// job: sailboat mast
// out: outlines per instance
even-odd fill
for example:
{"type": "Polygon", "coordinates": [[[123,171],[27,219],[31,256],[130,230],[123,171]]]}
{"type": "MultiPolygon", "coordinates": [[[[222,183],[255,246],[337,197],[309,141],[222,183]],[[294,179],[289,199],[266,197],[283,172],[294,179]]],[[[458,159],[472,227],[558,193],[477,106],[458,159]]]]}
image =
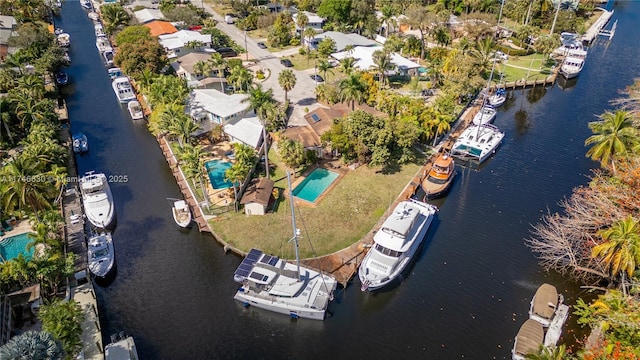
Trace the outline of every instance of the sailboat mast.
{"type": "Polygon", "coordinates": [[[298,234],[298,230],[296,225],[295,212],[294,203],[294,199],[291,182],[291,176],[289,171],[287,171],[287,178],[289,190],[290,203],[291,211],[292,222],[293,236],[292,240],[294,241],[295,252],[296,258],[297,276],[300,281],[300,264],[299,257],[298,234]]]}

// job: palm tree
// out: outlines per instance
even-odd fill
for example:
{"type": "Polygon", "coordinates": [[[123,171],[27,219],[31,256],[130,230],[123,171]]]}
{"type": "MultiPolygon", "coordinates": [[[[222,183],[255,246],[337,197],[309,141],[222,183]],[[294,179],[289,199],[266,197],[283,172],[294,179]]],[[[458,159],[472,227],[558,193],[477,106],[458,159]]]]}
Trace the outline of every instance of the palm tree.
{"type": "Polygon", "coordinates": [[[175,120],[176,119],[182,116],[185,116],[185,109],[184,105],[179,104],[175,103],[171,103],[167,104],[161,103],[155,110],[150,121],[150,127],[154,135],[162,135],[170,132],[170,128],[172,127],[175,120]]]}
{"type": "Polygon", "coordinates": [[[563,344],[559,346],[554,346],[548,347],[541,345],[537,352],[525,355],[525,359],[530,360],[569,360],[574,358],[566,352],[566,348],[564,344],[563,344]]]}
{"type": "Polygon", "coordinates": [[[592,257],[600,259],[613,277],[626,273],[629,278],[633,277],[637,266],[640,262],[640,223],[629,214],[625,219],[614,222],[610,228],[599,230],[597,235],[601,236],[604,242],[592,248],[592,257]]]}
{"type": "Polygon", "coordinates": [[[295,75],[292,70],[288,69],[284,69],[279,75],[278,78],[279,84],[283,89],[285,92],[285,103],[287,103],[287,98],[288,92],[292,90],[295,86],[296,82],[296,78],[295,75]]]}
{"type": "Polygon", "coordinates": [[[350,76],[355,69],[355,67],[356,59],[352,57],[347,57],[342,59],[341,58],[340,63],[341,67],[345,73],[346,74],[350,76]]]}
{"type": "Polygon", "coordinates": [[[4,210],[12,211],[11,206],[15,204],[21,209],[29,208],[38,215],[39,211],[52,208],[50,201],[57,193],[57,189],[54,189],[47,181],[25,181],[25,179],[46,179],[47,175],[39,171],[33,162],[19,156],[5,166],[2,170],[2,174],[6,180],[3,183],[2,204],[4,210]]]}
{"type": "MultiPolygon", "coordinates": [[[[218,78],[224,78],[224,71],[227,67],[227,63],[225,59],[223,58],[221,54],[216,52],[217,53],[213,53],[208,61],[210,65],[212,68],[216,68],[218,73],[218,78]]],[[[221,92],[224,92],[224,88],[223,83],[224,82],[220,81],[221,92]]]]}
{"type": "Polygon", "coordinates": [[[301,38],[300,40],[302,45],[304,41],[304,28],[305,30],[308,23],[308,17],[305,13],[301,12],[298,12],[296,22],[296,26],[299,30],[300,29],[301,38]]]}
{"type": "Polygon", "coordinates": [[[83,331],[82,326],[84,319],[84,314],[78,302],[73,299],[69,301],[56,300],[41,307],[38,317],[42,320],[42,329],[47,332],[51,333],[55,339],[59,340],[65,352],[73,357],[78,354],[82,347],[82,341],[81,336],[83,331]]]}
{"type": "Polygon", "coordinates": [[[339,88],[338,93],[340,100],[341,101],[349,103],[350,101],[352,111],[355,110],[355,102],[361,103],[365,100],[366,87],[359,74],[350,74],[347,78],[340,81],[338,88],[339,88]]]}
{"type": "Polygon", "coordinates": [[[246,179],[248,175],[251,168],[241,162],[235,162],[230,168],[225,171],[224,177],[225,181],[228,181],[232,183],[234,194],[234,207],[236,212],[238,209],[237,204],[240,199],[238,199],[238,190],[237,188],[240,183],[246,179]]]}
{"type": "Polygon", "coordinates": [[[333,76],[333,71],[331,70],[332,66],[326,59],[322,59],[318,61],[317,66],[317,70],[321,72],[322,73],[325,80],[327,80],[327,73],[331,73],[333,76]]]}
{"type": "Polygon", "coordinates": [[[54,360],[61,360],[65,358],[65,353],[60,343],[50,333],[43,331],[39,332],[33,331],[28,331],[12,338],[4,346],[0,347],[0,359],[31,359],[54,360]]]}
{"type": "Polygon", "coordinates": [[[274,102],[273,95],[273,90],[269,89],[265,91],[259,83],[257,86],[251,89],[249,93],[249,97],[245,101],[249,102],[251,107],[256,114],[259,118],[264,119],[265,115],[263,107],[265,106],[265,104],[274,102]]]}
{"type": "Polygon", "coordinates": [[[376,67],[378,71],[381,87],[386,84],[386,77],[385,72],[390,69],[392,65],[391,60],[391,55],[387,52],[380,50],[376,50],[372,56],[373,62],[376,67]]]}
{"type": "Polygon", "coordinates": [[[206,154],[202,146],[187,144],[182,148],[180,149],[177,155],[181,165],[181,167],[186,177],[191,180],[193,186],[195,187],[199,184],[203,194],[205,202],[209,206],[209,199],[204,184],[203,177],[206,176],[204,161],[206,154]]]}
{"type": "Polygon", "coordinates": [[[610,163],[614,174],[616,173],[615,162],[616,157],[623,156],[640,143],[640,139],[638,133],[638,129],[633,126],[631,114],[625,110],[617,110],[614,112],[606,112],[600,116],[601,121],[591,122],[588,125],[594,134],[585,140],[585,145],[594,145],[587,151],[586,156],[594,160],[599,161],[603,167],[610,163]]]}
{"type": "Polygon", "coordinates": [[[40,244],[46,247],[51,249],[56,252],[61,252],[63,249],[63,240],[55,233],[51,234],[47,225],[43,223],[38,223],[35,227],[36,231],[28,235],[31,240],[27,245],[27,249],[31,249],[40,244]]]}
{"type": "Polygon", "coordinates": [[[45,88],[44,81],[43,77],[35,74],[28,74],[18,79],[18,86],[22,91],[26,93],[30,96],[37,99],[43,99],[45,92],[45,88]]]}
{"type": "Polygon", "coordinates": [[[384,4],[380,9],[381,15],[380,22],[385,25],[385,38],[389,38],[389,28],[396,25],[394,18],[396,14],[396,8],[389,4],[384,4]]]}
{"type": "Polygon", "coordinates": [[[182,148],[186,144],[190,142],[192,135],[199,127],[188,115],[183,113],[178,116],[173,118],[171,123],[168,128],[169,134],[173,136],[177,137],[179,145],[182,148]]]}
{"type": "Polygon", "coordinates": [[[196,76],[200,76],[205,77],[207,70],[209,70],[209,65],[207,62],[201,61],[199,61],[194,64],[193,68],[196,74],[196,76]]]}
{"type": "Polygon", "coordinates": [[[307,41],[307,53],[311,51],[311,44],[316,35],[317,35],[315,30],[313,28],[309,27],[308,27],[304,30],[303,35],[303,36],[307,41]]]}
{"type": "Polygon", "coordinates": [[[245,91],[248,89],[249,85],[252,81],[253,77],[252,73],[245,68],[241,66],[237,66],[232,69],[228,79],[232,83],[233,83],[236,88],[245,91]]]}
{"type": "Polygon", "coordinates": [[[121,4],[106,4],[102,6],[101,5],[100,10],[105,27],[106,32],[110,34],[118,28],[128,25],[130,20],[130,16],[121,4]]]}
{"type": "Polygon", "coordinates": [[[425,58],[425,36],[429,31],[437,19],[435,14],[432,13],[423,6],[413,5],[407,9],[405,23],[415,29],[419,30],[420,34],[421,46],[420,60],[425,58]]]}

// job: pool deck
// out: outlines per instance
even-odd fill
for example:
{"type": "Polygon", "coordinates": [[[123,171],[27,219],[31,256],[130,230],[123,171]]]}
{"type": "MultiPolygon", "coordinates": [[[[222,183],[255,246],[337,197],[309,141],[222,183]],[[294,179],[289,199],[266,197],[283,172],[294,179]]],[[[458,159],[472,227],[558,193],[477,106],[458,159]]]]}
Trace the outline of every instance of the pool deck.
{"type": "Polygon", "coordinates": [[[4,234],[0,236],[0,241],[5,240],[3,239],[9,238],[20,235],[26,233],[33,232],[32,226],[31,225],[28,220],[18,220],[15,225],[12,225],[12,230],[4,230],[4,234]]]}

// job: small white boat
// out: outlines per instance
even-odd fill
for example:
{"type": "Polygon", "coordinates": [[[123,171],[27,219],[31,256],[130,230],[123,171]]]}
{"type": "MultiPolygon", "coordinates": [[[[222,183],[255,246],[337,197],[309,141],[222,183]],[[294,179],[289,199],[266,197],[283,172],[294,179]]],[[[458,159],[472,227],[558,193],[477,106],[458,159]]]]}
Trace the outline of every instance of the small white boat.
{"type": "Polygon", "coordinates": [[[112,51],[113,50],[110,42],[106,36],[98,36],[96,39],[96,46],[99,52],[102,53],[108,50],[112,51]]]}
{"type": "Polygon", "coordinates": [[[538,322],[528,318],[523,324],[517,333],[512,351],[512,360],[525,360],[529,354],[536,353],[543,343],[544,335],[544,331],[542,325],[538,322]]]}
{"type": "MultiPolygon", "coordinates": [[[[234,280],[242,285],[233,297],[246,307],[251,306],[278,313],[288,315],[293,318],[304,318],[316,320],[324,320],[328,305],[333,298],[333,294],[338,284],[334,277],[306,266],[300,265],[298,257],[295,264],[252,248],[243,260],[234,273],[234,280]]],[[[298,245],[297,238],[299,231],[295,226],[294,197],[291,192],[290,197],[292,213],[293,240],[297,249],[298,245]]],[[[291,188],[290,175],[287,173],[290,192],[291,188]]]]}
{"type": "Polygon", "coordinates": [[[103,28],[102,24],[98,23],[97,22],[94,26],[95,33],[96,37],[105,36],[107,36],[106,35],[103,28]]]}
{"type": "Polygon", "coordinates": [[[130,82],[128,78],[124,76],[115,78],[112,82],[112,87],[120,103],[126,103],[136,99],[136,96],[130,82]]]}
{"type": "Polygon", "coordinates": [[[474,116],[472,121],[474,125],[478,125],[489,124],[493,122],[496,116],[496,111],[495,109],[491,107],[483,106],[474,116]]]}
{"type": "Polygon", "coordinates": [[[57,39],[58,43],[61,47],[69,47],[70,45],[70,35],[67,33],[61,33],[57,35],[57,39]]]}
{"type": "Polygon", "coordinates": [[[57,28],[57,26],[54,30],[54,33],[56,36],[62,34],[64,32],[62,28],[57,28]]]}
{"type": "Polygon", "coordinates": [[[91,11],[93,12],[89,12],[88,15],[89,19],[90,19],[95,22],[100,20],[99,15],[99,14],[95,12],[91,11]]]}
{"type": "Polygon", "coordinates": [[[178,200],[173,203],[172,211],[173,217],[175,221],[178,226],[184,228],[188,227],[191,222],[191,212],[189,207],[187,203],[183,200],[178,200]]]}
{"type": "Polygon", "coordinates": [[[506,100],[507,96],[506,95],[506,90],[503,88],[498,88],[492,95],[488,97],[487,101],[488,105],[494,108],[496,108],[502,105],[503,105],[506,100]]]}
{"type": "Polygon", "coordinates": [[[67,65],[70,65],[71,63],[71,59],[69,53],[65,51],[65,52],[63,56],[64,60],[66,61],[67,65]]]}
{"type": "Polygon", "coordinates": [[[102,55],[107,66],[109,66],[113,65],[113,61],[114,57],[113,50],[110,48],[102,52],[102,55]]]}
{"type": "Polygon", "coordinates": [[[104,233],[98,234],[91,237],[88,241],[88,268],[92,274],[100,278],[104,278],[109,274],[113,267],[115,260],[114,245],[113,247],[112,235],[109,231],[104,233]]]}
{"type": "Polygon", "coordinates": [[[358,272],[362,291],[373,291],[381,289],[399,277],[409,264],[423,240],[435,216],[438,207],[414,200],[406,200],[399,203],[374,236],[374,242],[360,265],[358,272]]]}
{"type": "Polygon", "coordinates": [[[494,153],[504,137],[504,133],[494,125],[488,124],[482,125],[473,125],[464,130],[460,136],[455,142],[451,151],[452,155],[464,160],[472,160],[481,163],[487,159],[490,155],[494,153]]]}
{"type": "Polygon", "coordinates": [[[144,113],[141,104],[136,100],[135,100],[128,102],[127,107],[131,117],[133,120],[137,120],[144,119],[144,113]]]}
{"type": "Polygon", "coordinates": [[[566,57],[562,63],[561,68],[560,66],[559,73],[567,79],[571,79],[577,77],[582,70],[584,66],[585,59],[581,58],[573,57],[566,57]]]}
{"type": "Polygon", "coordinates": [[[88,141],[86,136],[82,133],[77,133],[72,136],[72,144],[74,153],[79,154],[83,153],[88,151],[88,141]]]}
{"type": "Polygon", "coordinates": [[[93,10],[93,6],[91,2],[91,0],[80,0],[80,3],[83,8],[89,10],[93,10]]]}
{"type": "Polygon", "coordinates": [[[123,76],[123,74],[120,68],[114,67],[108,69],[108,74],[111,80],[114,80],[115,78],[123,76]]]}
{"type": "Polygon", "coordinates": [[[89,222],[96,228],[107,228],[111,226],[115,219],[115,209],[112,194],[105,174],[101,173],[96,174],[92,171],[86,173],[83,177],[79,179],[79,183],[86,217],[89,222]]]}
{"type": "Polygon", "coordinates": [[[127,336],[123,331],[118,334],[111,334],[111,343],[107,344],[104,349],[105,360],[139,360],[136,346],[133,337],[127,336]]]}
{"type": "Polygon", "coordinates": [[[552,285],[544,283],[537,290],[530,303],[529,318],[539,322],[545,327],[549,327],[551,322],[554,317],[559,305],[563,303],[564,299],[562,295],[557,292],[556,288],[552,285]]]}

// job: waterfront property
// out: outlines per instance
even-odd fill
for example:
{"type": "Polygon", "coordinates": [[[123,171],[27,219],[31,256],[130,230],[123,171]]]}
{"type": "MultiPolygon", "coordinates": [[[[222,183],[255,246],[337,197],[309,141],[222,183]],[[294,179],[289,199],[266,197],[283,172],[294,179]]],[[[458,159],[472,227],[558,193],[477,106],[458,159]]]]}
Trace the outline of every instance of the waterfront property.
{"type": "Polygon", "coordinates": [[[0,262],[8,261],[19,256],[21,254],[29,258],[33,256],[34,250],[33,248],[27,250],[27,245],[32,241],[29,236],[28,232],[17,235],[6,237],[0,241],[0,262]]]}
{"type": "Polygon", "coordinates": [[[213,189],[225,189],[233,186],[232,183],[225,180],[225,171],[233,165],[229,162],[223,161],[224,160],[215,159],[205,162],[205,167],[207,171],[213,189]]]}
{"type": "Polygon", "coordinates": [[[297,185],[293,191],[293,196],[311,203],[315,203],[318,199],[334,182],[339,176],[339,174],[322,168],[317,168],[310,173],[301,183],[297,185]]]}

